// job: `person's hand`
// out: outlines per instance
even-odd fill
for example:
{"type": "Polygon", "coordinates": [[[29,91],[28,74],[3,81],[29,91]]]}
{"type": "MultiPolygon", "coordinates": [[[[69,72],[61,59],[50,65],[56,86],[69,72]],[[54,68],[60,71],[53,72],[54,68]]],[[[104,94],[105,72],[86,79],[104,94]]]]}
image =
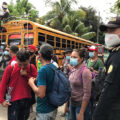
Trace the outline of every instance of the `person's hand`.
{"type": "Polygon", "coordinates": [[[93,67],[90,67],[90,70],[93,71],[94,71],[93,67]]]}
{"type": "Polygon", "coordinates": [[[5,101],[2,103],[3,108],[4,107],[7,107],[11,105],[11,104],[5,101]]]}
{"type": "Polygon", "coordinates": [[[23,76],[27,76],[27,71],[22,69],[20,70],[20,74],[23,76]]]}
{"type": "Polygon", "coordinates": [[[77,117],[77,120],[84,120],[84,113],[80,112],[77,117]]]}
{"type": "Polygon", "coordinates": [[[69,112],[69,107],[67,106],[65,106],[65,113],[69,112]]]}
{"type": "Polygon", "coordinates": [[[29,85],[31,86],[35,83],[36,79],[36,78],[31,77],[28,82],[29,85]]]}

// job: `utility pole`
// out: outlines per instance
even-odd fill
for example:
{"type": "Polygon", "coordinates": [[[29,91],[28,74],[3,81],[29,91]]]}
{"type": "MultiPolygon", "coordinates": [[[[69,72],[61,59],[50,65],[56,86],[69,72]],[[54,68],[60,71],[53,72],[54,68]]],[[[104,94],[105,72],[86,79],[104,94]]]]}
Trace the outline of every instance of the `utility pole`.
{"type": "Polygon", "coordinates": [[[100,12],[98,12],[98,18],[97,31],[97,43],[99,43],[99,32],[100,20],[100,12]]]}

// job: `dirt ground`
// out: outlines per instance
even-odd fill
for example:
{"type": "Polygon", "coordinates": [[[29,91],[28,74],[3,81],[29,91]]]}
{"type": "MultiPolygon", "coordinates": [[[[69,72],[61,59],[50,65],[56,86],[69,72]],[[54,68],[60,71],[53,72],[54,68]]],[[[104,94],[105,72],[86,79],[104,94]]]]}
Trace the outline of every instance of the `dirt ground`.
{"type": "MultiPolygon", "coordinates": [[[[0,120],[7,120],[7,108],[3,108],[0,104],[0,120]]],[[[58,113],[56,119],[57,120],[65,120],[63,116],[62,118],[61,115],[62,115],[64,110],[64,106],[58,108],[58,113]]],[[[30,115],[29,119],[27,120],[36,120],[34,119],[36,115],[35,109],[36,105],[33,106],[33,111],[30,115]]]]}

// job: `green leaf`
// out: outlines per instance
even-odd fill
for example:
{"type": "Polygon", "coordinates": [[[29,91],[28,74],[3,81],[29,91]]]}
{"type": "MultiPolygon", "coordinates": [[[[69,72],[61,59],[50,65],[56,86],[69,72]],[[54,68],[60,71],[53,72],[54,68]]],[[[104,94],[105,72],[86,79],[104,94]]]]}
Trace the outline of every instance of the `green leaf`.
{"type": "Polygon", "coordinates": [[[87,33],[82,35],[81,37],[85,39],[89,39],[88,40],[93,38],[97,35],[96,34],[95,32],[89,32],[87,33]]]}

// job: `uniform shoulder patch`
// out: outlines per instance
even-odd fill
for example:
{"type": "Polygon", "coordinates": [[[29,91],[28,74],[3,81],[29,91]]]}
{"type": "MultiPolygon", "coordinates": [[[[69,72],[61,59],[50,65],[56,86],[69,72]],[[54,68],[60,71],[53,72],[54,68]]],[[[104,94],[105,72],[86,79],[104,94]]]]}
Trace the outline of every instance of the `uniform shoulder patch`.
{"type": "Polygon", "coordinates": [[[112,72],[113,70],[113,65],[110,65],[107,72],[108,74],[112,72]]]}

